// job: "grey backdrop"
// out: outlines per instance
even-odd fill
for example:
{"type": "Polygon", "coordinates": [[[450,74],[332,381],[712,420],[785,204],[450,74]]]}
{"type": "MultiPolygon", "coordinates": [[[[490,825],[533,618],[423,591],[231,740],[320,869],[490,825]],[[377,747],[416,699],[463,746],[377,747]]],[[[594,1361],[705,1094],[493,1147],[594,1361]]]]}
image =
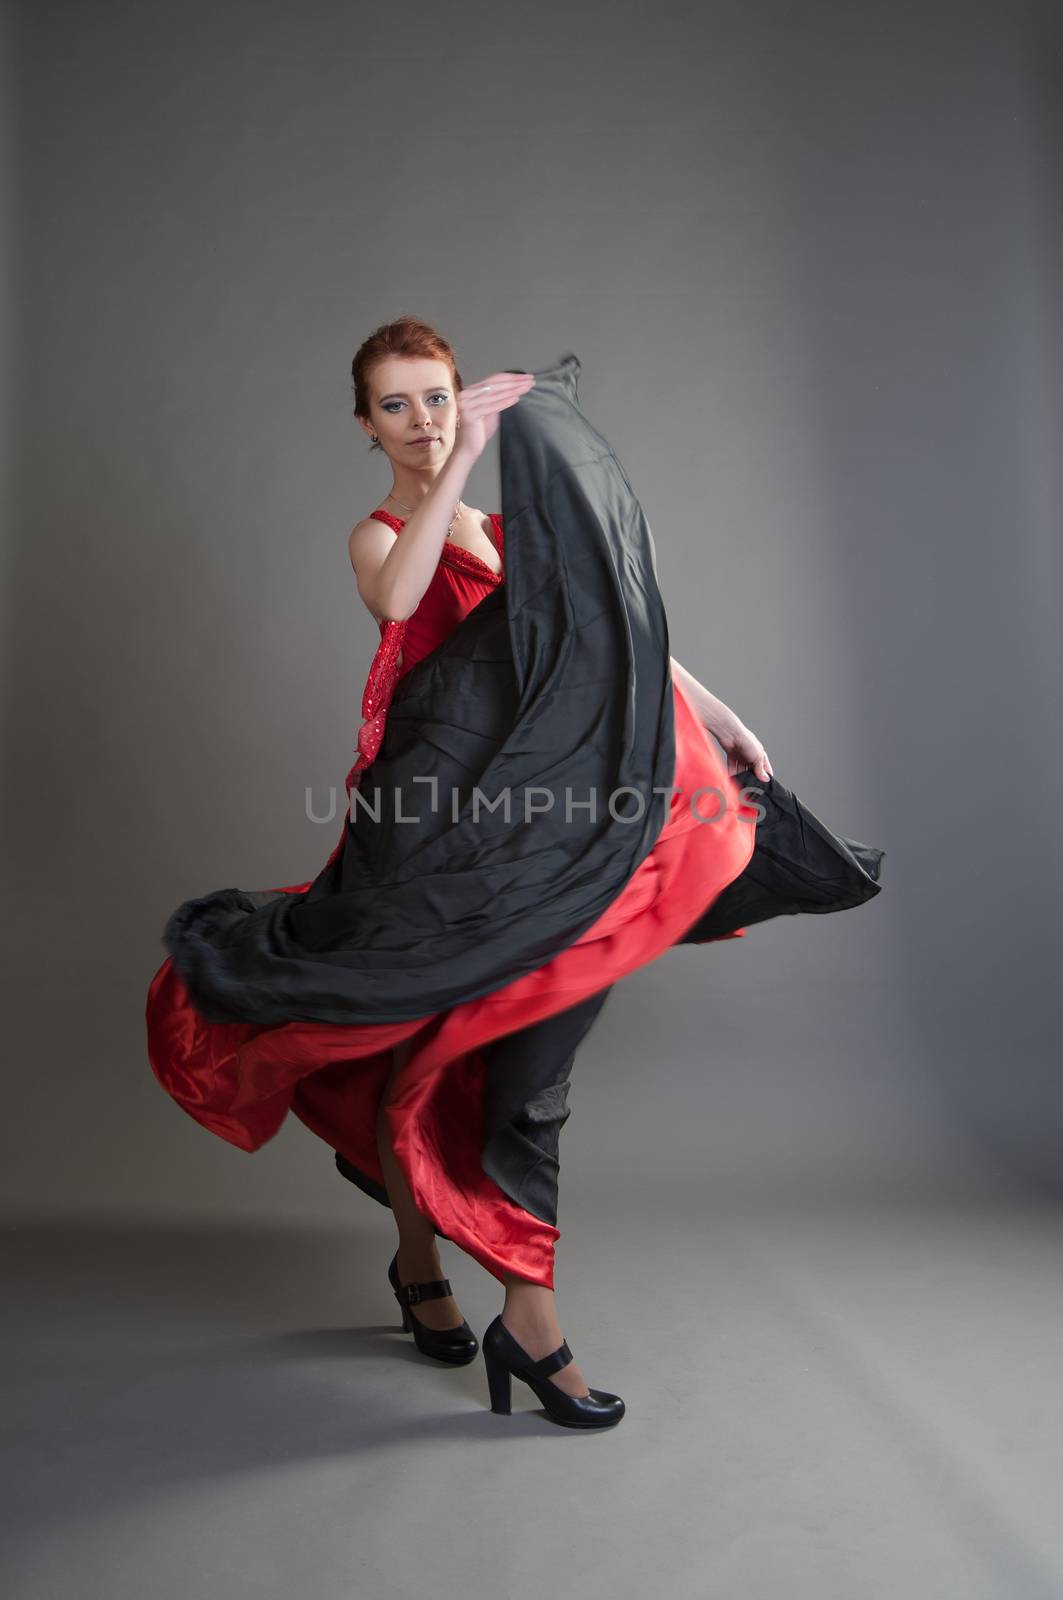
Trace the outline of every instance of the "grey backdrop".
{"type": "MultiPolygon", "coordinates": [[[[1063,1113],[1057,1068],[1061,633],[1059,41],[1053,10],[992,3],[520,7],[460,3],[421,12],[340,4],[34,3],[6,14],[5,270],[7,662],[6,1091],[0,1190],[8,1212],[370,1220],[374,1204],[334,1176],[329,1150],[294,1120],[252,1160],[194,1125],[157,1087],[144,1054],[143,1005],[166,915],[179,900],[218,886],[290,883],[318,872],[339,830],[307,820],[303,789],[342,788],[376,629],[356,596],[344,540],[390,482],[350,415],[349,360],[374,325],[407,310],[434,322],[455,344],[463,377],[579,354],[583,408],[616,447],[653,526],[675,653],[762,736],[778,774],[837,830],[887,847],[884,895],[858,912],[770,924],[733,943],[676,951],[621,984],[578,1061],[563,1152],[561,1231],[570,1197],[695,1179],[708,1208],[716,1194],[1060,1183],[1063,1113]]],[[[474,504],[497,510],[497,456],[486,456],[470,485],[474,504]]]]}
{"type": "MultiPolygon", "coordinates": [[[[1056,0],[731,0],[727,3],[354,5],[336,0],[25,0],[0,12],[0,245],[5,601],[5,1093],[0,1156],[0,1331],[5,1457],[0,1588],[22,1600],[144,1600],[404,1600],[429,1593],[562,1600],[853,1600],[1057,1600],[1063,1589],[1060,1499],[1063,1121],[1059,1053],[1061,556],[1063,14],[1056,0]],[[436,322],[457,347],[464,376],[580,355],[584,409],[615,446],[653,526],[674,651],[763,737],[778,774],[833,827],[887,848],[884,894],[851,914],[755,927],[744,940],[676,951],[618,985],[577,1061],[562,1154],[557,1308],[586,1381],[625,1396],[625,1422],[595,1439],[553,1427],[519,1384],[512,1417],[489,1412],[483,1363],[444,1371],[401,1335],[384,1269],[395,1235],[387,1212],[336,1176],[328,1149],[296,1121],[251,1159],[196,1126],[155,1084],[145,1054],[143,1007],[166,915],[181,899],[216,887],[291,884],[320,870],[340,827],[307,820],[303,791],[342,790],[376,631],[355,590],[344,541],[389,483],[350,414],[349,359],[375,324],[406,310],[436,322]]],[[[501,1307],[500,1285],[449,1244],[441,1259],[477,1335],[501,1307]]],[[[468,498],[497,510],[497,459],[479,463],[468,498]]]]}

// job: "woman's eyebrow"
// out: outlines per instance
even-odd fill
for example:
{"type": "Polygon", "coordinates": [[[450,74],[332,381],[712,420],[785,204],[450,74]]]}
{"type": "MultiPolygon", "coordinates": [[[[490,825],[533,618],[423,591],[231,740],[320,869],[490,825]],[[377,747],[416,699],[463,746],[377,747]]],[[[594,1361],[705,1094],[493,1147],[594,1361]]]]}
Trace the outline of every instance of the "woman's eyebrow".
{"type": "MultiPolygon", "coordinates": [[[[395,398],[408,398],[407,394],[402,392],[394,392],[380,397],[378,403],[382,403],[387,400],[395,398]]],[[[428,387],[421,393],[425,394],[438,392],[442,390],[448,390],[448,386],[444,384],[440,385],[436,384],[428,387]]]]}

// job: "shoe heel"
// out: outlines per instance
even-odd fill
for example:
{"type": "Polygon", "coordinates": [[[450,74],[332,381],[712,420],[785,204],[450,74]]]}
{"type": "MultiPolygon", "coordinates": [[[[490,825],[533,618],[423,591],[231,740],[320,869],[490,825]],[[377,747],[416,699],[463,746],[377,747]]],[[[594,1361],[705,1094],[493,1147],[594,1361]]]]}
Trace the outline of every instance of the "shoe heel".
{"type": "Polygon", "coordinates": [[[511,1414],[512,1384],[511,1373],[508,1367],[485,1351],[485,1358],[491,1407],[492,1413],[511,1414]]]}
{"type": "Polygon", "coordinates": [[[405,1306],[401,1306],[402,1318],[402,1331],[409,1332],[411,1327],[409,1314],[405,1306]]]}

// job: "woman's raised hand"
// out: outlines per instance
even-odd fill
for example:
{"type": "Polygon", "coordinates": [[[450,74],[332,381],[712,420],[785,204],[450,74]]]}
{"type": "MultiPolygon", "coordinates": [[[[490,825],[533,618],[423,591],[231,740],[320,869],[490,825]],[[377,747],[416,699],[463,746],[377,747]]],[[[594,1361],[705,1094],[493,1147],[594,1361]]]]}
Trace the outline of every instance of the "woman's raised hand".
{"type": "Polygon", "coordinates": [[[487,442],[497,432],[501,410],[513,405],[533,386],[535,380],[533,374],[498,372],[464,388],[457,397],[458,423],[454,449],[474,459],[481,454],[487,442]]]}

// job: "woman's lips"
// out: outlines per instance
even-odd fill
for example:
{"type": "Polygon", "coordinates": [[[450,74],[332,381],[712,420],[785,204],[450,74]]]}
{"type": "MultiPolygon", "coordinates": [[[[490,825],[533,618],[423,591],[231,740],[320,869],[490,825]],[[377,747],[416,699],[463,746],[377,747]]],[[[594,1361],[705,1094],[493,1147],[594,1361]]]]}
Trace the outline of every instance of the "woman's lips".
{"type": "Polygon", "coordinates": [[[424,448],[437,442],[437,439],[432,438],[430,439],[423,439],[410,441],[411,447],[424,448]]]}

